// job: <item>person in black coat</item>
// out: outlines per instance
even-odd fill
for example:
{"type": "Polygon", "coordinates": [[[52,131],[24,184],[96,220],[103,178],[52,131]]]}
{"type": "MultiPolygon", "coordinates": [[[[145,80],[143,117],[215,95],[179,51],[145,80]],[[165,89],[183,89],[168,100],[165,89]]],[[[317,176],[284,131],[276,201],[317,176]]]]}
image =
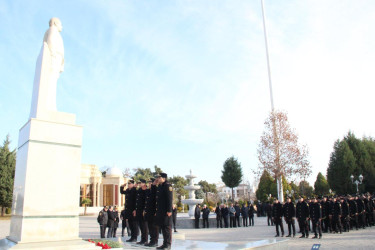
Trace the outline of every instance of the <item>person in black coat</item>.
{"type": "Polygon", "coordinates": [[[222,219],[223,217],[224,223],[224,227],[227,228],[229,227],[229,210],[226,204],[223,204],[222,208],[221,209],[222,219]]]}
{"type": "MultiPolygon", "coordinates": [[[[248,206],[249,223],[250,226],[254,226],[254,217],[255,209],[253,205],[253,204],[250,203],[248,206]]],[[[271,219],[272,221],[272,218],[271,219]]]]}
{"type": "Polygon", "coordinates": [[[330,214],[332,218],[332,227],[334,231],[334,232],[338,233],[338,232],[342,233],[342,228],[341,219],[340,219],[342,215],[342,209],[340,201],[335,198],[337,197],[334,197],[333,200],[332,204],[331,202],[330,214]]]}
{"type": "Polygon", "coordinates": [[[141,233],[141,241],[136,244],[143,245],[147,243],[148,243],[148,225],[147,221],[144,216],[144,212],[146,199],[146,195],[148,191],[147,189],[146,180],[142,179],[140,179],[139,188],[137,191],[136,206],[136,217],[141,233]]]}
{"type": "Polygon", "coordinates": [[[240,222],[241,209],[238,203],[236,202],[234,207],[236,212],[235,215],[235,220],[234,227],[241,227],[240,222]]]}
{"type": "Polygon", "coordinates": [[[124,237],[125,229],[127,227],[126,222],[125,210],[122,210],[120,214],[120,218],[122,222],[122,231],[121,236],[124,237]]]}
{"type": "Polygon", "coordinates": [[[249,210],[247,206],[244,205],[246,204],[243,204],[241,210],[243,225],[244,227],[248,227],[248,222],[249,210]]]}
{"type": "Polygon", "coordinates": [[[327,233],[328,231],[330,232],[332,231],[331,226],[331,224],[329,214],[330,203],[327,199],[327,197],[323,197],[323,201],[321,202],[322,212],[322,227],[323,231],[327,233]]]}
{"type": "Polygon", "coordinates": [[[159,229],[155,222],[156,204],[156,196],[158,181],[158,179],[152,178],[148,181],[148,190],[150,190],[146,193],[145,208],[144,210],[145,214],[145,218],[147,221],[148,227],[149,229],[150,239],[149,243],[145,243],[145,246],[152,247],[156,247],[158,242],[159,234],[159,229]]]}
{"type": "Polygon", "coordinates": [[[319,232],[319,238],[323,237],[322,236],[321,223],[322,214],[321,210],[322,210],[320,203],[318,203],[316,197],[314,197],[312,202],[310,206],[309,205],[310,216],[313,228],[314,236],[313,238],[317,238],[319,232]]]}
{"type": "Polygon", "coordinates": [[[288,235],[285,237],[291,237],[291,233],[293,232],[293,236],[294,238],[296,233],[295,230],[295,222],[296,210],[295,206],[292,202],[290,197],[288,197],[287,200],[288,201],[284,204],[283,209],[284,218],[288,226],[288,235]]]}
{"type": "Polygon", "coordinates": [[[107,212],[108,216],[108,220],[107,225],[108,229],[107,238],[111,238],[113,237],[113,233],[115,217],[114,215],[112,206],[109,206],[109,208],[107,212]]]}
{"type": "Polygon", "coordinates": [[[172,211],[172,218],[173,222],[174,232],[177,232],[176,228],[177,212],[177,208],[176,204],[173,204],[172,211]]]}
{"type": "Polygon", "coordinates": [[[117,207],[115,205],[113,213],[114,217],[114,222],[113,235],[114,239],[116,237],[116,233],[119,223],[119,215],[117,207]]]}
{"type": "Polygon", "coordinates": [[[173,192],[173,188],[167,179],[167,173],[161,173],[158,181],[159,183],[157,190],[156,201],[156,212],[155,214],[156,222],[160,227],[162,231],[163,237],[163,245],[158,247],[161,249],[170,249],[172,242],[172,210],[173,192]]]}
{"type": "Polygon", "coordinates": [[[129,242],[135,242],[137,239],[138,230],[135,215],[136,217],[136,188],[134,185],[134,180],[129,180],[128,185],[128,189],[124,190],[125,185],[120,186],[120,192],[121,194],[125,194],[125,215],[128,222],[131,233],[131,237],[126,241],[129,242]]]}
{"type": "Polygon", "coordinates": [[[298,221],[300,230],[302,234],[303,235],[299,238],[307,238],[309,237],[309,233],[307,220],[308,220],[310,215],[309,212],[309,205],[304,201],[303,197],[300,197],[298,202],[296,206],[296,217],[298,221]]]}
{"type": "Polygon", "coordinates": [[[282,219],[283,213],[283,207],[281,203],[279,202],[277,198],[275,198],[275,201],[273,207],[272,214],[273,220],[275,224],[276,228],[276,233],[275,237],[279,237],[280,236],[279,231],[279,227],[280,227],[282,235],[283,238],[284,234],[284,231],[282,219]]]}
{"type": "Polygon", "coordinates": [[[272,207],[273,205],[268,202],[266,208],[267,220],[268,226],[273,226],[272,211],[272,207]]]}
{"type": "Polygon", "coordinates": [[[215,210],[217,224],[217,228],[219,228],[219,225],[221,229],[223,227],[222,220],[222,205],[217,204],[217,206],[215,210]]]}
{"type": "Polygon", "coordinates": [[[355,200],[357,204],[358,214],[358,218],[359,226],[363,228],[364,230],[365,226],[365,209],[363,200],[358,197],[360,196],[356,196],[356,198],[355,200]]]}
{"type": "Polygon", "coordinates": [[[341,196],[340,201],[342,209],[342,213],[341,222],[343,226],[344,232],[349,232],[350,228],[350,210],[349,205],[345,198],[341,196]]]}
{"type": "Polygon", "coordinates": [[[101,238],[105,238],[105,232],[107,227],[108,221],[108,208],[105,206],[99,213],[97,220],[100,226],[100,236],[101,238]]]}
{"type": "Polygon", "coordinates": [[[195,208],[194,216],[195,220],[195,228],[199,229],[199,220],[201,216],[201,211],[200,206],[198,203],[195,208]]]}
{"type": "Polygon", "coordinates": [[[207,228],[205,227],[209,228],[209,222],[208,220],[210,211],[206,204],[203,207],[202,212],[203,224],[203,228],[207,228]]]}
{"type": "Polygon", "coordinates": [[[349,195],[349,206],[351,221],[351,228],[356,227],[356,230],[358,230],[358,211],[357,204],[352,196],[349,195]]]}

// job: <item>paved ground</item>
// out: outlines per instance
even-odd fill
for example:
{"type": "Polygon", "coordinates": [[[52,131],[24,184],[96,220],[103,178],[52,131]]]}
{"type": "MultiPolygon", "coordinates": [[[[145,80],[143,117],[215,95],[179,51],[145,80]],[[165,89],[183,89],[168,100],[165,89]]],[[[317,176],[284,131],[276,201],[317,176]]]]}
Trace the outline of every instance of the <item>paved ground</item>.
{"type": "MultiPolygon", "coordinates": [[[[266,218],[255,218],[255,226],[251,227],[227,229],[219,229],[215,228],[205,229],[182,229],[178,230],[180,234],[185,234],[186,242],[185,248],[181,241],[176,240],[175,249],[212,249],[216,244],[209,245],[208,242],[215,242],[219,246],[223,246],[222,242],[240,248],[246,246],[250,241],[254,241],[266,239],[274,239],[275,231],[274,227],[266,226],[266,218]]],[[[323,234],[323,239],[310,239],[289,238],[288,245],[288,249],[311,249],[314,244],[321,244],[320,249],[375,249],[375,227],[341,234],[323,234]]],[[[80,217],[80,237],[85,238],[99,238],[99,233],[96,221],[96,217],[88,216],[86,217],[80,217]]],[[[0,220],[0,240],[9,234],[9,220],[0,220]]],[[[139,247],[135,249],[141,249],[139,247]]]]}

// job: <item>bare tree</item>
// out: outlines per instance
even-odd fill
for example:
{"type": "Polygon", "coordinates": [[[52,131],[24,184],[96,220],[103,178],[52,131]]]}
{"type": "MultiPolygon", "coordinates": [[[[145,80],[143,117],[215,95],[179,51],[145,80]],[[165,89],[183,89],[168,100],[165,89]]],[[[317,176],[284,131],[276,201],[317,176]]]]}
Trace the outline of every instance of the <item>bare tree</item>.
{"type": "Polygon", "coordinates": [[[308,159],[308,150],[306,145],[299,145],[298,141],[298,137],[294,129],[290,127],[286,113],[279,111],[272,111],[264,124],[265,128],[261,137],[257,152],[259,161],[260,162],[258,172],[259,174],[263,173],[263,170],[267,170],[269,173],[273,173],[275,179],[278,180],[278,195],[280,200],[283,201],[282,181],[281,180],[282,176],[289,177],[293,175],[298,175],[304,179],[311,174],[311,167],[308,159]]]}

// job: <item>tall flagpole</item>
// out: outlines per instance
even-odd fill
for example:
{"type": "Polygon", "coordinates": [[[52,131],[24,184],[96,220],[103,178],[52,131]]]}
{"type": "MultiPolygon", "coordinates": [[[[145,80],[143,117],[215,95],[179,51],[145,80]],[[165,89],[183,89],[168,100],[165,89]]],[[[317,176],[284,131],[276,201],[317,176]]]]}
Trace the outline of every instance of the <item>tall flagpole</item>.
{"type": "MultiPolygon", "coordinates": [[[[266,55],[267,61],[268,77],[269,81],[270,97],[271,102],[272,118],[273,129],[274,137],[274,141],[275,145],[278,144],[277,137],[276,125],[275,123],[274,110],[273,93],[272,89],[271,70],[269,56],[268,46],[268,42],[265,15],[264,6],[264,2],[265,1],[261,0],[262,11],[263,23],[264,36],[265,40],[266,55]]],[[[277,173],[281,176],[276,176],[277,182],[277,188],[278,198],[280,202],[283,202],[284,200],[283,196],[282,179],[280,172],[279,166],[277,166],[277,173]]],[[[278,151],[278,147],[275,147],[275,151],[276,161],[279,161],[278,156],[279,152],[278,151]]],[[[278,162],[275,164],[279,165],[278,162]]]]}

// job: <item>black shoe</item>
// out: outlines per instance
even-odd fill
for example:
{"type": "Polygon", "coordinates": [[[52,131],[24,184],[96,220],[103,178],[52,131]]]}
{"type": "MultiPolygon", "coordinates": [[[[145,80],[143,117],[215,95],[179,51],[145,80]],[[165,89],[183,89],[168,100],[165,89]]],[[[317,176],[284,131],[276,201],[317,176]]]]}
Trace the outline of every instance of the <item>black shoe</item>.
{"type": "Polygon", "coordinates": [[[275,237],[279,237],[278,233],[277,235],[276,233],[275,237]]]}
{"type": "Polygon", "coordinates": [[[147,242],[143,241],[139,241],[141,242],[139,242],[135,243],[139,245],[143,245],[147,242]]]}
{"type": "Polygon", "coordinates": [[[293,234],[293,239],[295,236],[295,234],[293,234]]]}
{"type": "Polygon", "coordinates": [[[286,237],[291,237],[291,235],[287,235],[286,237]]]}
{"type": "Polygon", "coordinates": [[[166,247],[163,245],[160,246],[155,248],[158,249],[164,249],[166,247]]]}
{"type": "Polygon", "coordinates": [[[176,230],[174,230],[174,232],[179,232],[176,230]]]}
{"type": "Polygon", "coordinates": [[[322,237],[322,235],[319,235],[319,239],[323,238],[322,237]]]}
{"type": "Polygon", "coordinates": [[[305,238],[305,235],[303,235],[298,238],[305,238]]]}
{"type": "Polygon", "coordinates": [[[315,235],[315,236],[311,238],[314,239],[319,238],[315,235]]]}
{"type": "Polygon", "coordinates": [[[146,246],[151,247],[157,247],[157,243],[151,243],[151,242],[146,246]]]}
{"type": "Polygon", "coordinates": [[[309,235],[306,235],[305,238],[309,238],[309,235]]]}

